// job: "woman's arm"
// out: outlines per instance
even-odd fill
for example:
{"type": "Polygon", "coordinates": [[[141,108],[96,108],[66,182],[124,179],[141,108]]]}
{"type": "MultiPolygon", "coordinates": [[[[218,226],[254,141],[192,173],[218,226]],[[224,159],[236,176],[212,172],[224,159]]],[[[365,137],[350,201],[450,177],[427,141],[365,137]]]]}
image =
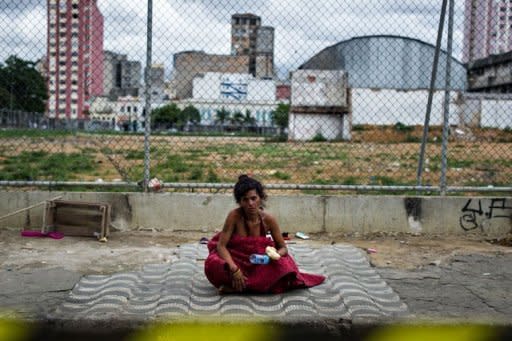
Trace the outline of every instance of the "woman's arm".
{"type": "Polygon", "coordinates": [[[219,235],[219,239],[217,245],[217,251],[220,257],[222,257],[226,262],[229,268],[231,274],[232,282],[232,288],[237,291],[241,291],[245,288],[247,279],[237,264],[233,260],[229,251],[227,248],[227,245],[232,235],[236,225],[237,216],[235,211],[231,211],[226,219],[223,229],[219,235]]]}
{"type": "Polygon", "coordinates": [[[265,222],[268,227],[270,231],[276,247],[278,253],[282,256],[284,256],[288,254],[288,250],[280,229],[276,219],[271,215],[267,213],[266,213],[264,217],[265,217],[265,222]]]}
{"type": "Polygon", "coordinates": [[[235,214],[232,210],[228,215],[225,221],[223,229],[219,235],[219,239],[217,245],[217,251],[220,256],[225,260],[228,265],[231,272],[235,272],[237,270],[238,266],[233,260],[230,253],[227,248],[227,245],[232,235],[235,228],[236,220],[235,214]]]}

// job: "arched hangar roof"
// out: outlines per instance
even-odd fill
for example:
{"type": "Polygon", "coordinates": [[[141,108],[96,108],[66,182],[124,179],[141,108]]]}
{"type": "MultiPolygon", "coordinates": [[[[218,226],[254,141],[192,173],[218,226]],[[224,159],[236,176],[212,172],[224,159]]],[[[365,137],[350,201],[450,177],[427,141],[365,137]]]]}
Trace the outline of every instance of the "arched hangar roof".
{"type": "MultiPolygon", "coordinates": [[[[387,88],[407,90],[412,89],[429,89],[435,50],[435,46],[420,40],[406,37],[389,35],[372,35],[351,38],[328,47],[319,52],[299,67],[299,69],[344,70],[348,73],[349,86],[357,88],[387,88]]],[[[466,66],[452,56],[451,65],[451,89],[462,90],[466,89],[466,66]]],[[[439,57],[439,62],[435,85],[436,89],[445,89],[447,52],[442,50],[439,57]]]]}

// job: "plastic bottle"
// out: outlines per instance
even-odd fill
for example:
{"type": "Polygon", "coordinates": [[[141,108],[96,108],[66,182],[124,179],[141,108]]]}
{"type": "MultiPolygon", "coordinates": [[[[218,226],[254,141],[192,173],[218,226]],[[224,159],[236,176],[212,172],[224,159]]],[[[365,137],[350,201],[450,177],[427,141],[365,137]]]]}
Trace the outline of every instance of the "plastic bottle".
{"type": "Polygon", "coordinates": [[[253,264],[268,264],[270,260],[269,256],[268,255],[260,254],[251,254],[250,257],[250,262],[253,264]]]}

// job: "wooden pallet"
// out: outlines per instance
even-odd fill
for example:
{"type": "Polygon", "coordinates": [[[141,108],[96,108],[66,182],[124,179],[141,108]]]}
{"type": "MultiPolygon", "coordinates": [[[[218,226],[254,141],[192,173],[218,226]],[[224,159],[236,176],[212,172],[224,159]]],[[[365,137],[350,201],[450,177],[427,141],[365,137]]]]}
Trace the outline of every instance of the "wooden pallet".
{"type": "Polygon", "coordinates": [[[102,239],[108,237],[111,217],[111,205],[106,203],[60,200],[50,200],[46,202],[44,221],[42,229],[43,234],[49,231],[55,231],[60,232],[67,236],[83,236],[96,237],[101,240],[102,239]]]}

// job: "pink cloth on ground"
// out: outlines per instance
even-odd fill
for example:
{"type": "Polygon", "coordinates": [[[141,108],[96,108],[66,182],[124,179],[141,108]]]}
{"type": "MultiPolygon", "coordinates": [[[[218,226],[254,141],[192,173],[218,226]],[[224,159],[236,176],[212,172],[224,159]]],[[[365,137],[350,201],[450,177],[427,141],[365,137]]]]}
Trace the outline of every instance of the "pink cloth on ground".
{"type": "MultiPolygon", "coordinates": [[[[227,247],[234,261],[240,268],[243,273],[247,278],[246,285],[246,291],[260,293],[281,293],[290,289],[312,287],[323,283],[325,277],[321,275],[311,274],[300,272],[294,260],[291,255],[282,256],[278,261],[271,260],[269,264],[264,265],[252,264],[249,260],[250,255],[255,253],[264,255],[266,246],[274,246],[274,242],[265,236],[251,237],[253,236],[245,237],[237,235],[232,235],[227,247]]],[[[232,286],[232,280],[230,271],[224,259],[219,256],[216,249],[220,233],[212,238],[208,243],[209,255],[205,262],[205,273],[208,279],[214,286],[218,288],[223,285],[232,286]]]]}
{"type": "Polygon", "coordinates": [[[64,234],[60,232],[55,232],[55,231],[44,233],[40,231],[36,230],[24,230],[22,231],[21,232],[21,236],[26,237],[49,237],[53,239],[62,239],[64,236],[64,234]]]}

